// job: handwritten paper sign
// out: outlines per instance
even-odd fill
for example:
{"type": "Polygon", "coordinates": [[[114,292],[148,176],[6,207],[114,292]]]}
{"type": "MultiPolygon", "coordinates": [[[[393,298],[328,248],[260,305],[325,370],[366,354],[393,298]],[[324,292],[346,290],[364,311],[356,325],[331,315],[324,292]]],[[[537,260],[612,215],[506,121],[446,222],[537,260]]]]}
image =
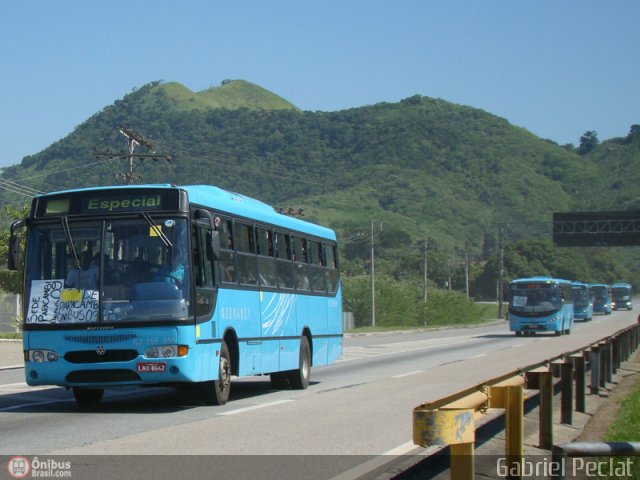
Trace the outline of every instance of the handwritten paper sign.
{"type": "Polygon", "coordinates": [[[89,323],[98,321],[99,294],[98,290],[77,290],[64,288],[64,280],[53,279],[55,280],[36,280],[32,282],[27,319],[27,323],[32,324],[67,323],[89,323]]]}

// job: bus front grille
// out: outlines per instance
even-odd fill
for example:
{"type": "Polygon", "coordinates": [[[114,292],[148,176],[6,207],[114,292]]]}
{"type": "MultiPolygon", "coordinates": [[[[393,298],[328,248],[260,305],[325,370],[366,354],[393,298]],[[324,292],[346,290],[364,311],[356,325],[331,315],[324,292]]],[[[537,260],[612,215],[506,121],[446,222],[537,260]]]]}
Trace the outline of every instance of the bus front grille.
{"type": "Polygon", "coordinates": [[[86,344],[93,344],[97,345],[127,341],[138,338],[140,336],[136,333],[126,333],[122,334],[96,335],[65,335],[64,340],[70,342],[86,344]]]}
{"type": "Polygon", "coordinates": [[[104,350],[100,353],[96,350],[90,350],[86,351],[74,351],[68,352],[64,355],[64,359],[71,363],[95,363],[118,362],[129,361],[134,359],[138,356],[138,352],[135,350],[104,350]]]}
{"type": "Polygon", "coordinates": [[[66,381],[70,383],[104,383],[121,382],[140,381],[141,379],[139,375],[135,372],[127,369],[109,369],[107,370],[91,370],[71,371],[66,377],[66,381]]]}

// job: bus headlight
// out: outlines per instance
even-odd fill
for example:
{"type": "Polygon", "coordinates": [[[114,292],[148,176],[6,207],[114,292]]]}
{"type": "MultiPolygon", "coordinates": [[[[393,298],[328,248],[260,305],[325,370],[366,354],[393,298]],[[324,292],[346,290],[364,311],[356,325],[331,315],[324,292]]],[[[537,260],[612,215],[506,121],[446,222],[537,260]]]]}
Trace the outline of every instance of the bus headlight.
{"type": "Polygon", "coordinates": [[[58,361],[59,357],[57,353],[53,351],[43,350],[29,350],[27,354],[28,361],[37,363],[52,362],[58,361]]]}
{"type": "Polygon", "coordinates": [[[188,346],[184,345],[164,345],[166,346],[154,347],[149,349],[144,352],[144,356],[147,358],[169,358],[186,356],[188,351],[188,346]]]}

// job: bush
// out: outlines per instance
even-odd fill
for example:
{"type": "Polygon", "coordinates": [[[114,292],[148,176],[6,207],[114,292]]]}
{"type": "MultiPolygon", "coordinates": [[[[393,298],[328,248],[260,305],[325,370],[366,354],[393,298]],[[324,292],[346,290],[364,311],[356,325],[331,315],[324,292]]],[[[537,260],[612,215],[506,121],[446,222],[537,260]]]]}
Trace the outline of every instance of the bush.
{"type": "MultiPolygon", "coordinates": [[[[428,302],[425,306],[421,287],[410,282],[396,280],[382,275],[376,277],[376,325],[381,327],[396,326],[400,327],[467,324],[477,322],[482,319],[482,310],[472,301],[467,299],[464,294],[458,292],[431,288],[428,293],[428,302]]],[[[371,306],[370,277],[366,275],[360,275],[351,277],[343,277],[343,284],[344,310],[354,313],[356,327],[370,326],[371,322],[371,306]]]]}

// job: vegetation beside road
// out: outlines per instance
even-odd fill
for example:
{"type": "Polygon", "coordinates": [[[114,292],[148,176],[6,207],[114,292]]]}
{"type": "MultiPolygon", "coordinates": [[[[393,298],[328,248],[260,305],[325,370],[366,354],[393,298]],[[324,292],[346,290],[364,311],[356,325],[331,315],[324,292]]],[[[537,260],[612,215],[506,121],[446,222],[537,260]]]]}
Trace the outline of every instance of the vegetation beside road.
{"type": "MultiPolygon", "coordinates": [[[[617,414],[605,436],[604,441],[611,442],[640,442],[640,380],[636,380],[633,391],[622,400],[620,408],[617,414]]],[[[640,457],[629,457],[632,467],[630,472],[626,472],[625,477],[608,477],[612,478],[640,479],[640,457]]],[[[625,462],[626,458],[616,458],[616,463],[625,462]]],[[[600,459],[604,462],[608,462],[610,459],[600,459]]]]}

